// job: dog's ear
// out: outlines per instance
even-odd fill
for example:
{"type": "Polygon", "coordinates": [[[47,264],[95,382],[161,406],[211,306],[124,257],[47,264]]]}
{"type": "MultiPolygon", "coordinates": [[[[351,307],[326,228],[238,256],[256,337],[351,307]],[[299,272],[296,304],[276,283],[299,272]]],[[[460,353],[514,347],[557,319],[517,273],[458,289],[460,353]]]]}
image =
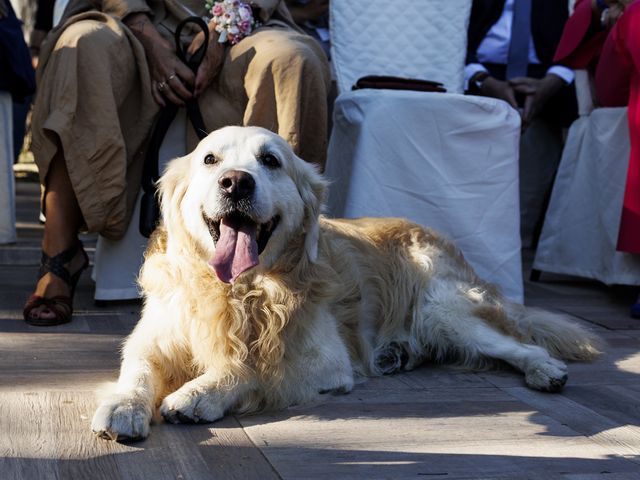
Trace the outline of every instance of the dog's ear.
{"type": "Polygon", "coordinates": [[[319,228],[319,217],[324,199],[325,192],[328,184],[319,172],[316,166],[297,158],[297,175],[296,184],[300,195],[305,206],[305,215],[303,227],[306,234],[305,241],[305,251],[310,261],[316,262],[318,254],[319,228]]]}
{"type": "Polygon", "coordinates": [[[162,220],[169,231],[180,231],[179,226],[174,224],[180,221],[181,216],[179,212],[181,202],[186,192],[189,181],[190,155],[171,160],[167,166],[159,181],[159,186],[158,190],[160,196],[162,220]],[[177,229],[171,226],[179,227],[177,229]]]}

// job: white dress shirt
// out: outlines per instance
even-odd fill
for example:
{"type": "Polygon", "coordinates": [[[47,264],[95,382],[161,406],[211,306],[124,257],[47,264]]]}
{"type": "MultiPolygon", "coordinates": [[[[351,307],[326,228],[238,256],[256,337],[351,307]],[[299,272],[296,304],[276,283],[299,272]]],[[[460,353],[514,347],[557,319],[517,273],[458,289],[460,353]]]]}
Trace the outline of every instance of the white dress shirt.
{"type": "MultiPolygon", "coordinates": [[[[475,74],[481,71],[488,71],[481,63],[507,64],[513,16],[514,0],[506,0],[504,8],[500,18],[491,28],[479,46],[476,53],[477,59],[479,63],[471,63],[465,66],[465,82],[464,86],[467,91],[469,81],[475,74]]],[[[556,75],[562,79],[567,83],[573,82],[575,74],[572,70],[566,67],[555,65],[548,70],[547,74],[551,73],[556,75]]],[[[541,64],[536,52],[532,36],[530,36],[529,45],[529,64],[541,64]]]]}

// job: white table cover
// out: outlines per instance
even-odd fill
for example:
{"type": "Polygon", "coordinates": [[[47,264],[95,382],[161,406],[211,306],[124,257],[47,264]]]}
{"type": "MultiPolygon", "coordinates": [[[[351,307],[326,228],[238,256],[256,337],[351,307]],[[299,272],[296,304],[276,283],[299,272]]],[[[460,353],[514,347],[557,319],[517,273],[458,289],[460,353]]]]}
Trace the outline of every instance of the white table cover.
{"type": "Polygon", "coordinates": [[[517,112],[504,102],[493,99],[450,94],[380,90],[359,90],[342,94],[336,101],[326,174],[332,183],[328,197],[327,214],[338,217],[387,216],[404,217],[441,232],[454,241],[481,277],[498,285],[507,297],[518,302],[523,302],[523,291],[519,226],[518,153],[520,120],[517,112]]]}

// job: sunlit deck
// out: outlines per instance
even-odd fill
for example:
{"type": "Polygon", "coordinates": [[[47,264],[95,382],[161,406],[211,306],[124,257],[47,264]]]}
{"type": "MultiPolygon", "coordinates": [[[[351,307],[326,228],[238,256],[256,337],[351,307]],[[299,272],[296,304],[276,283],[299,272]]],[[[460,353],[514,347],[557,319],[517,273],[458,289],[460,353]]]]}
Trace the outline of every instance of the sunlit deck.
{"type": "Polygon", "coordinates": [[[636,292],[629,289],[612,289],[590,282],[544,274],[540,283],[526,283],[526,303],[568,313],[600,333],[608,341],[607,353],[593,364],[570,364],[569,382],[561,394],[543,394],[526,389],[521,376],[510,370],[472,374],[429,365],[410,373],[371,380],[347,395],[332,397],[322,405],[246,417],[230,417],[211,425],[170,425],[157,420],[147,441],[126,445],[96,439],[90,429],[90,420],[96,405],[95,392],[103,382],[116,379],[120,343],[138,319],[139,305],[94,306],[90,275],[85,273],[79,286],[73,323],[55,328],[32,328],[22,320],[21,307],[32,289],[36,275],[42,229],[37,218],[38,184],[22,181],[17,184],[19,244],[0,248],[0,479],[170,479],[371,478],[570,479],[640,479],[640,320],[629,319],[628,310],[636,292]]]}

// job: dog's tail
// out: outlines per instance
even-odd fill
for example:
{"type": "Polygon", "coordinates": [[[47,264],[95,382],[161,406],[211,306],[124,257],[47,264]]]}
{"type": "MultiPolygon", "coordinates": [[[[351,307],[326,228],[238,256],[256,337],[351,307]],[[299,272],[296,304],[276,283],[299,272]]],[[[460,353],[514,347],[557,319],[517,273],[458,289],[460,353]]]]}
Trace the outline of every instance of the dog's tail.
{"type": "Polygon", "coordinates": [[[507,309],[508,316],[516,322],[518,332],[526,343],[532,343],[544,348],[553,356],[564,360],[589,361],[594,359],[601,354],[604,343],[602,339],[582,326],[570,320],[567,316],[531,307],[527,307],[517,304],[508,304],[507,309]]]}

